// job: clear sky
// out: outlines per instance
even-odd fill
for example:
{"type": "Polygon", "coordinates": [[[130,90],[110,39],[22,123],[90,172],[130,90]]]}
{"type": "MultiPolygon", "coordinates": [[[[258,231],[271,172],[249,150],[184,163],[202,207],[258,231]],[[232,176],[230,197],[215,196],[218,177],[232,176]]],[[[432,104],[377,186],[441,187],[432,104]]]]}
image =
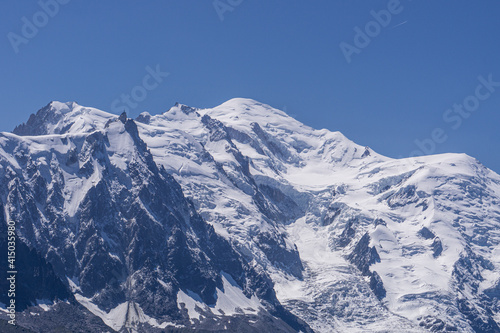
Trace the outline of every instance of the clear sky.
{"type": "Polygon", "coordinates": [[[357,143],[369,146],[379,153],[393,157],[403,157],[420,153],[463,152],[475,157],[489,167],[500,173],[500,82],[500,55],[500,2],[496,0],[389,1],[333,0],[249,0],[159,1],[108,0],[104,1],[58,0],[25,1],[5,0],[0,2],[0,117],[0,131],[10,131],[51,100],[72,101],[115,113],[127,106],[129,117],[147,111],[153,114],[163,112],[176,102],[198,107],[213,107],[233,97],[252,98],[284,110],[306,124],[314,127],[340,131],[357,143]]]}

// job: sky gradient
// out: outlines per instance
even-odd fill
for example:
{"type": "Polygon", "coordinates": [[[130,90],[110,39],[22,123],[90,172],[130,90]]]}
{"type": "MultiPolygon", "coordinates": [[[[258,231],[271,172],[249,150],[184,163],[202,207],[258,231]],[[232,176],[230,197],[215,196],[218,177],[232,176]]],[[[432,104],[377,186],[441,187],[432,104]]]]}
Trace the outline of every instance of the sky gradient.
{"type": "Polygon", "coordinates": [[[116,0],[93,2],[77,0],[58,0],[25,1],[5,0],[0,5],[0,47],[1,131],[10,131],[51,100],[70,101],[115,113],[126,107],[131,118],[146,110],[153,114],[164,112],[176,102],[198,107],[212,107],[234,97],[252,98],[285,111],[307,125],[339,131],[358,144],[369,146],[379,153],[392,157],[406,157],[412,154],[453,152],[470,154],[488,167],[500,173],[500,130],[500,2],[492,0],[476,2],[462,0],[424,1],[402,1],[320,0],[312,2],[293,0],[260,1],[256,0],[158,1],[143,2],[116,0]]]}

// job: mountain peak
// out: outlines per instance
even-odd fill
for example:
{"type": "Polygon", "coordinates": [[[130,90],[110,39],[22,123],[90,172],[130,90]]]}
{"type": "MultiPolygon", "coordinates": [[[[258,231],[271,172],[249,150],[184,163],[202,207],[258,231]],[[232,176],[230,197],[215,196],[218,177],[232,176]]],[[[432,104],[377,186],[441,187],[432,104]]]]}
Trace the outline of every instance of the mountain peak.
{"type": "Polygon", "coordinates": [[[229,99],[229,100],[221,104],[221,106],[224,105],[228,106],[231,105],[263,105],[263,103],[260,103],[260,102],[253,99],[249,98],[236,97],[236,98],[229,99]]]}
{"type": "Polygon", "coordinates": [[[176,107],[180,109],[181,111],[187,115],[191,114],[192,113],[196,112],[197,108],[191,107],[187,105],[178,103],[176,103],[174,107],[176,107]]]}
{"type": "Polygon", "coordinates": [[[231,124],[236,126],[241,125],[248,127],[252,122],[256,122],[263,126],[267,124],[280,124],[286,126],[299,127],[304,125],[288,115],[284,112],[271,106],[252,99],[244,98],[233,98],[213,108],[199,110],[200,115],[206,115],[219,120],[224,123],[231,124]]]}
{"type": "Polygon", "coordinates": [[[60,134],[82,132],[87,132],[103,128],[107,121],[112,118],[116,118],[118,116],[101,111],[97,109],[84,107],[79,105],[75,102],[65,102],[53,101],[30,116],[27,122],[17,126],[13,131],[14,134],[22,136],[35,136],[51,134],[60,134]]]}
{"type": "Polygon", "coordinates": [[[239,112],[244,111],[259,110],[273,113],[277,113],[287,115],[282,111],[274,108],[269,105],[260,102],[252,99],[246,98],[233,98],[214,108],[215,109],[221,109],[238,111],[239,112]]]}
{"type": "Polygon", "coordinates": [[[65,112],[69,112],[78,107],[79,105],[74,101],[63,102],[57,101],[52,101],[46,106],[50,106],[53,111],[65,112]]]}
{"type": "Polygon", "coordinates": [[[120,116],[118,118],[121,122],[125,124],[125,123],[127,120],[127,114],[124,110],[124,112],[122,112],[120,116]]]}
{"type": "Polygon", "coordinates": [[[27,122],[17,126],[13,131],[14,134],[25,136],[28,135],[41,135],[46,134],[47,126],[54,124],[58,122],[63,118],[65,114],[69,113],[79,106],[74,102],[67,102],[65,103],[57,101],[52,101],[44,107],[37,111],[37,113],[31,115],[27,122]]]}

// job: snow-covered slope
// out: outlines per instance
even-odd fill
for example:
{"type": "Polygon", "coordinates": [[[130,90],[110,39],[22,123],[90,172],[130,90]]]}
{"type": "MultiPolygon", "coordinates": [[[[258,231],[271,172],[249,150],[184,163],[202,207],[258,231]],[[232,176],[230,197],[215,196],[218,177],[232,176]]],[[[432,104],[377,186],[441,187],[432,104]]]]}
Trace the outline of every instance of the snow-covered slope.
{"type": "MultiPolygon", "coordinates": [[[[136,120],[137,130],[157,165],[164,168],[181,186],[184,195],[191,199],[197,212],[257,270],[265,270],[271,276],[278,299],[293,313],[304,320],[317,332],[416,332],[427,331],[498,332],[500,287],[500,233],[500,176],[466,155],[448,154],[405,159],[389,159],[352,142],[338,132],[312,129],[276,109],[252,100],[237,98],[211,109],[198,109],[179,104],[160,115],[141,114],[136,120]]],[[[20,135],[45,135],[29,138],[31,149],[47,149],[38,141],[49,140],[53,134],[77,136],[103,129],[117,116],[71,103],[53,102],[13,132],[20,135]]],[[[123,171],[130,157],[124,148],[132,143],[116,135],[109,147],[122,147],[110,153],[110,162],[123,171]]],[[[187,291],[176,298],[185,300],[189,315],[194,321],[203,307],[212,314],[220,306],[201,302],[187,291]]],[[[64,198],[64,213],[73,216],[80,201],[76,190],[74,196],[64,198]]],[[[11,166],[19,162],[15,151],[9,151],[3,156],[11,166]]],[[[11,144],[17,135],[3,134],[0,142],[4,148],[11,144]]],[[[74,185],[85,189],[93,181],[90,177],[85,181],[74,185]]],[[[249,296],[243,304],[258,304],[249,296]]],[[[240,299],[236,288],[229,298],[240,299]]],[[[231,283],[221,275],[222,284],[231,283]]],[[[232,306],[223,305],[230,313],[232,306]]]]}

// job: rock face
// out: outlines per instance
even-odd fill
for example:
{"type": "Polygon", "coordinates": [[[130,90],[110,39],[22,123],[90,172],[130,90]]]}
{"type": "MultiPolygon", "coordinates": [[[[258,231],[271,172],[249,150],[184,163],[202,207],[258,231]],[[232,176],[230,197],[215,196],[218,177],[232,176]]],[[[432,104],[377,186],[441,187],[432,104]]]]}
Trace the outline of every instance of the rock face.
{"type": "MultiPolygon", "coordinates": [[[[247,99],[234,99],[212,109],[198,109],[179,104],[160,115],[142,114],[135,120],[71,103],[52,102],[11,133],[0,133],[0,196],[3,209],[0,221],[15,220],[22,251],[29,253],[25,270],[41,272],[42,279],[26,280],[31,287],[24,303],[31,307],[20,314],[24,327],[37,331],[31,313],[39,312],[40,324],[49,325],[58,312],[87,323],[97,333],[105,324],[109,330],[147,332],[205,330],[211,331],[334,332],[447,332],[499,332],[500,291],[500,258],[497,252],[500,245],[500,176],[466,155],[449,154],[398,160],[383,157],[369,148],[356,145],[338,132],[311,129],[272,107],[247,99]]],[[[78,331],[75,327],[64,326],[69,331],[78,331]]],[[[48,332],[55,326],[44,326],[48,332]]]]}
{"type": "MultiPolygon", "coordinates": [[[[15,277],[16,283],[15,293],[16,309],[19,311],[23,311],[30,306],[37,303],[37,300],[73,300],[72,295],[68,289],[55,273],[51,265],[47,263],[43,257],[34,249],[30,249],[24,242],[17,240],[15,250],[15,269],[6,270],[9,267],[8,256],[3,254],[0,258],[0,267],[4,268],[0,273],[0,287],[3,292],[0,296],[0,301],[4,304],[9,304],[11,298],[7,292],[10,287],[10,283],[8,279],[11,275],[7,271],[16,271],[15,277]]],[[[3,215],[4,214],[0,214],[0,233],[2,236],[0,239],[0,251],[4,254],[8,254],[7,229],[7,225],[3,215]]],[[[0,209],[3,213],[3,205],[0,204],[0,209]]]]}

